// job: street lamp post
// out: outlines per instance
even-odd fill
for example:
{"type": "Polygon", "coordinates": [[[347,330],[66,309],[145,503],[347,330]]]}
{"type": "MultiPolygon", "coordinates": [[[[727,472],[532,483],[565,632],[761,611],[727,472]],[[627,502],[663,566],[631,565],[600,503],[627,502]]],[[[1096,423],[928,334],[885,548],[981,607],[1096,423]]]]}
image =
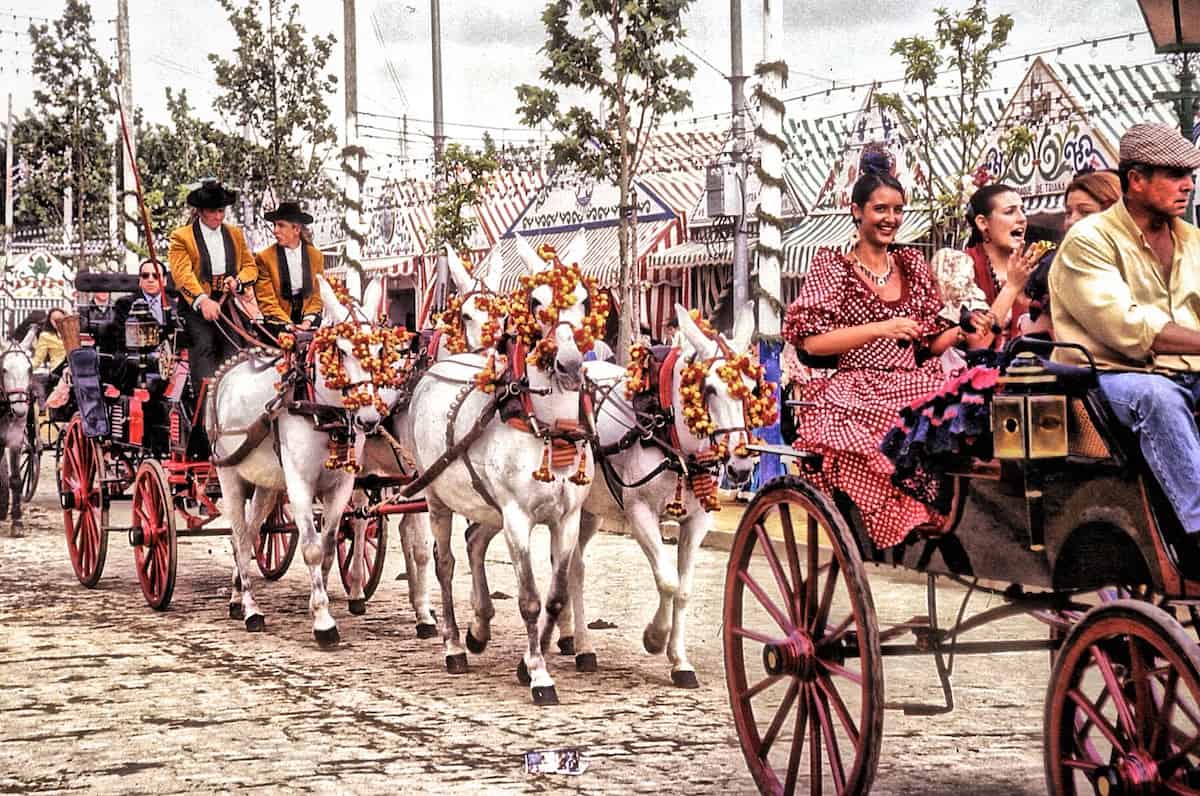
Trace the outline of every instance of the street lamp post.
{"type": "MultiPolygon", "coordinates": [[[[1196,0],[1137,0],[1154,44],[1156,53],[1179,54],[1178,70],[1179,92],[1157,92],[1155,98],[1176,103],[1181,134],[1189,141],[1193,141],[1194,102],[1199,96],[1192,86],[1196,75],[1192,72],[1191,55],[1200,51],[1200,15],[1196,7],[1196,0]]],[[[1193,207],[1189,205],[1188,220],[1193,219],[1193,207]]]]}

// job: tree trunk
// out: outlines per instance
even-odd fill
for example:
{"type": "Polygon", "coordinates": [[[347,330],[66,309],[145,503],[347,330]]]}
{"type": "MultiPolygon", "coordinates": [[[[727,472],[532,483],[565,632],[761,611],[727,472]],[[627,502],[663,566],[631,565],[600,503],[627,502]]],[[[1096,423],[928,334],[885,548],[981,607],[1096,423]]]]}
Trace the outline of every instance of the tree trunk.
{"type": "Polygon", "coordinates": [[[635,153],[630,151],[629,136],[629,111],[624,92],[624,76],[619,59],[615,57],[621,45],[619,25],[620,13],[618,6],[614,3],[612,20],[614,61],[616,65],[618,133],[620,140],[618,232],[619,250],[620,311],[621,317],[616,355],[620,364],[627,364],[630,346],[637,337],[640,327],[639,279],[636,269],[636,197],[632,188],[632,161],[635,153]]]}

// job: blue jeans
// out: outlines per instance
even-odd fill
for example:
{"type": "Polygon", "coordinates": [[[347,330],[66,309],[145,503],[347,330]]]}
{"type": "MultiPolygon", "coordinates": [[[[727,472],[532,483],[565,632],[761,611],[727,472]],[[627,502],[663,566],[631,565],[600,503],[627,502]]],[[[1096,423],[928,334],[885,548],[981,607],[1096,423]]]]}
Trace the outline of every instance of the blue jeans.
{"type": "Polygon", "coordinates": [[[1200,433],[1193,413],[1200,400],[1200,374],[1180,374],[1169,376],[1145,373],[1111,373],[1100,375],[1100,388],[1119,422],[1134,431],[1147,464],[1162,488],[1184,530],[1189,533],[1200,533],[1200,441],[1200,433]]]}

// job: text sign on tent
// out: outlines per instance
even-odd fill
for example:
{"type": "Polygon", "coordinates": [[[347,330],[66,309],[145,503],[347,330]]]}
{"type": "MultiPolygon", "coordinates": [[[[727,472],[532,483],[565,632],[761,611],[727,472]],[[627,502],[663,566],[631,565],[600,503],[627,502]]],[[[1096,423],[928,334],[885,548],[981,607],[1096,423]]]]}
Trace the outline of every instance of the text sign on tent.
{"type": "MultiPolygon", "coordinates": [[[[606,182],[598,183],[587,180],[574,185],[568,184],[553,188],[540,202],[528,208],[505,237],[515,231],[525,235],[548,234],[582,228],[614,226],[619,223],[619,189],[615,184],[606,182]]],[[[674,219],[674,213],[653,192],[641,185],[635,183],[634,188],[637,204],[638,221],[657,221],[674,219]]]]}
{"type": "Polygon", "coordinates": [[[4,276],[3,283],[14,298],[45,298],[66,299],[73,295],[74,271],[45,250],[35,250],[24,254],[14,260],[10,271],[4,276]]]}
{"type": "Polygon", "coordinates": [[[914,153],[910,152],[912,141],[892,111],[878,107],[873,101],[873,92],[870,91],[846,138],[841,158],[827,179],[816,202],[813,212],[849,212],[852,188],[859,176],[859,165],[863,150],[869,145],[879,145],[886,149],[895,163],[896,176],[909,194],[913,195],[918,180],[925,184],[914,153]]]}
{"type": "Polygon", "coordinates": [[[1097,170],[1115,168],[1118,156],[1110,143],[1092,127],[1085,109],[1045,63],[1039,57],[1032,65],[1008,104],[984,152],[982,164],[996,181],[1011,185],[1023,196],[1057,195],[1063,192],[1075,174],[1084,169],[1097,170]],[[1007,156],[1005,142],[1012,128],[1025,126],[1034,136],[1034,143],[1011,156],[1007,156]]]}

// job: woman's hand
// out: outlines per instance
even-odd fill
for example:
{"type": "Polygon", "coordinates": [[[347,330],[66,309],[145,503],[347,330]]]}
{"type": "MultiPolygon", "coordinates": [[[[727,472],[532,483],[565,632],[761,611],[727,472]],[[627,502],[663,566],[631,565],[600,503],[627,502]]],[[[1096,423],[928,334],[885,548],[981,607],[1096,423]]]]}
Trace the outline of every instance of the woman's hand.
{"type": "Polygon", "coordinates": [[[1015,251],[1009,261],[1006,286],[1010,286],[1018,292],[1022,291],[1037,266],[1040,255],[1044,250],[1036,244],[1031,244],[1022,252],[1015,251]]]}
{"type": "Polygon", "coordinates": [[[919,335],[921,326],[915,321],[906,317],[896,317],[886,321],[882,321],[872,324],[876,337],[908,341],[915,340],[919,335]]]}

